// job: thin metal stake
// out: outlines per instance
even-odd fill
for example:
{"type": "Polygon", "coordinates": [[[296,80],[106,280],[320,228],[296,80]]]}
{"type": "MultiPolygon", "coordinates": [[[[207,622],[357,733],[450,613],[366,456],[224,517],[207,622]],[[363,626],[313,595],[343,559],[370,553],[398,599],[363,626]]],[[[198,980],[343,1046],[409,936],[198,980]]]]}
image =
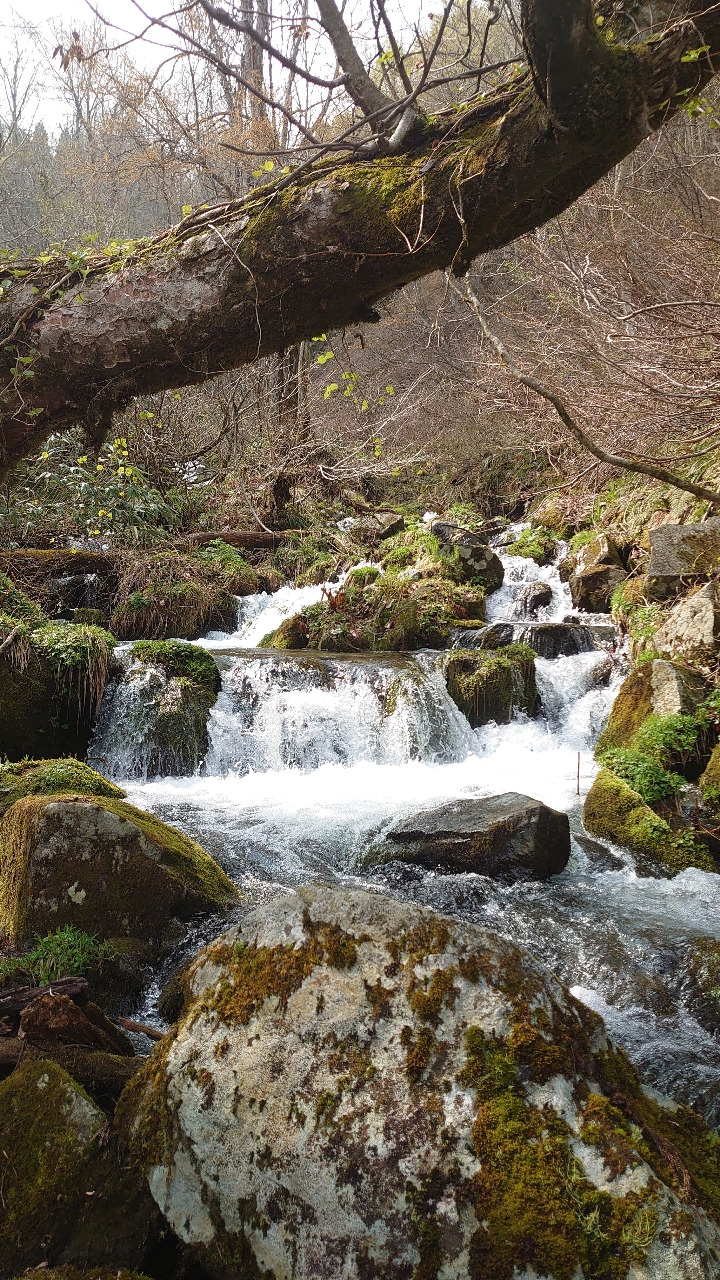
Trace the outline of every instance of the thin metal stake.
{"type": "Polygon", "coordinates": [[[580,766],[581,754],[578,750],[577,776],[577,791],[576,793],[579,797],[580,793],[580,766]]]}

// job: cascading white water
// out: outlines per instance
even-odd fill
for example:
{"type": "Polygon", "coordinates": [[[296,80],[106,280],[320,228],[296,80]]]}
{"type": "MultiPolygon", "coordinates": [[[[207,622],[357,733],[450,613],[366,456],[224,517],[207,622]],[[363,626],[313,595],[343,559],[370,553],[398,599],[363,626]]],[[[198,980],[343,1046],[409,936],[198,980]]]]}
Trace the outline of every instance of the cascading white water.
{"type": "MultiPolygon", "coordinates": [[[[484,923],[529,947],[604,1015],[611,1033],[631,1050],[650,1083],[702,1108],[713,1123],[720,1119],[720,1049],[685,1008],[678,975],[690,938],[720,935],[720,877],[692,870],[669,881],[638,877],[630,855],[586,837],[581,826],[581,804],[596,770],[592,751],[624,672],[623,657],[609,646],[535,662],[544,714],[472,731],[447,694],[436,655],[313,655],[261,650],[253,647],[285,618],[321,598],[321,587],[248,597],[240,603],[237,632],[203,639],[220,666],[223,688],[209,720],[209,750],[196,774],[125,781],[130,799],[195,836],[255,900],[309,880],[347,882],[409,898],[484,923]],[[437,802],[509,791],[525,793],[569,813],[574,848],[567,871],[547,882],[501,886],[477,875],[443,875],[398,863],[368,871],[364,852],[393,824],[437,802]]],[[[529,582],[545,581],[553,598],[537,615],[541,622],[560,622],[572,610],[569,593],[553,565],[540,569],[530,560],[504,555],[505,585],[488,599],[487,621],[518,621],[515,598],[529,582]]],[[[118,705],[105,719],[105,743],[131,738],[134,728],[118,705]]],[[[108,757],[100,734],[94,750],[108,757]]],[[[112,773],[123,773],[118,755],[112,773]]]]}

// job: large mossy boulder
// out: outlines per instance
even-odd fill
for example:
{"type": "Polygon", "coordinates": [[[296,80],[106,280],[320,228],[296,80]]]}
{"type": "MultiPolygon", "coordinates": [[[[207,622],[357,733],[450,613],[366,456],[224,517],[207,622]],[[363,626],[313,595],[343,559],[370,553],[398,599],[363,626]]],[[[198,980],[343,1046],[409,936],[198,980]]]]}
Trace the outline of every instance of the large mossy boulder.
{"type": "Polygon", "coordinates": [[[460,710],[465,714],[474,729],[490,722],[508,724],[517,710],[532,715],[538,701],[534,652],[525,645],[510,645],[493,650],[472,649],[466,650],[451,650],[444,659],[443,666],[448,692],[460,710]]]}
{"type": "Polygon", "coordinates": [[[431,532],[438,540],[442,556],[450,560],[452,566],[451,573],[458,582],[472,582],[482,586],[486,594],[490,594],[502,585],[504,578],[504,568],[502,562],[495,552],[487,545],[487,538],[465,528],[442,521],[432,523],[431,532]]]}
{"type": "Polygon", "coordinates": [[[570,855],[569,817],[529,797],[514,792],[480,799],[463,799],[440,805],[410,817],[388,831],[381,857],[385,861],[398,859],[443,872],[480,874],[508,883],[524,880],[542,880],[565,869],[570,855]]]}
{"type": "Polygon", "coordinates": [[[716,865],[710,853],[691,831],[673,831],[667,821],[653,810],[631,786],[609,769],[603,767],[596,777],[585,800],[583,812],[583,823],[589,833],[629,849],[640,858],[641,869],[657,873],[674,875],[692,866],[711,872],[717,871],[716,865]]]}
{"type": "Polygon", "coordinates": [[[640,664],[622,683],[612,707],[608,723],[598,741],[596,754],[600,754],[609,748],[624,747],[631,743],[644,721],[651,715],[665,716],[681,714],[692,714],[707,695],[706,683],[699,674],[664,660],[658,659],[640,664]]]}
{"type": "Polygon", "coordinates": [[[11,1278],[30,1268],[67,1264],[76,1267],[100,1267],[139,1268],[160,1227],[159,1215],[144,1183],[125,1155],[121,1160],[116,1143],[107,1130],[107,1117],[65,1070],[51,1060],[23,1061],[0,1086],[0,1275],[11,1278]]]}
{"type": "Polygon", "coordinates": [[[205,1274],[217,1280],[231,1276],[428,1278],[441,1276],[501,1280],[521,1277],[711,1280],[720,1254],[720,1147],[696,1114],[647,1096],[627,1059],[608,1044],[599,1017],[581,1005],[529,954],[481,927],[437,915],[424,908],[349,889],[306,888],[256,911],[197,958],[190,981],[196,998],[184,1018],[126,1089],[117,1113],[160,1208],[205,1274]]]}
{"type": "Polygon", "coordinates": [[[126,936],[146,941],[161,948],[166,930],[177,920],[186,921],[196,914],[220,911],[239,901],[238,891],[218,865],[194,841],[150,815],[119,799],[65,795],[28,795],[15,802],[0,821],[0,931],[16,946],[67,924],[101,939],[126,936]]]}

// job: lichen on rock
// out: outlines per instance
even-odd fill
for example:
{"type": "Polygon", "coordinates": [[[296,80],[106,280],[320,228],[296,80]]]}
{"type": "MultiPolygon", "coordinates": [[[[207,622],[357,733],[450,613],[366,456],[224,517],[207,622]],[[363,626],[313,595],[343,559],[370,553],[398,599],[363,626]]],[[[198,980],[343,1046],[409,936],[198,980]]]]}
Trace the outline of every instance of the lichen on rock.
{"type": "Polygon", "coordinates": [[[207,1274],[294,1278],[383,1276],[383,1280],[504,1280],[533,1275],[560,1280],[711,1279],[719,1249],[720,1165],[716,1144],[699,1119],[682,1107],[669,1116],[645,1097],[630,1064],[607,1044],[601,1022],[525,952],[482,928],[362,891],[307,888],[258,910],[196,958],[188,978],[195,1002],[123,1094],[118,1112],[159,1206],[207,1274]]]}

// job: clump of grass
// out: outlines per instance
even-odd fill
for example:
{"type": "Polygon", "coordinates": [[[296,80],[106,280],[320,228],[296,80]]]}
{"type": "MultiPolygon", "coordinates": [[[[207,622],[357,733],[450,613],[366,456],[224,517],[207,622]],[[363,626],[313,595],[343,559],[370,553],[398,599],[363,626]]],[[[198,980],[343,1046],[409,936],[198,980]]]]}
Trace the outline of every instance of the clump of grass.
{"type": "Polygon", "coordinates": [[[99,943],[95,935],[90,935],[70,925],[65,925],[47,936],[37,939],[35,946],[25,956],[0,959],[0,981],[11,979],[19,974],[28,974],[41,985],[64,977],[82,976],[88,971],[99,967],[112,953],[108,942],[99,943]]]}
{"type": "Polygon", "coordinates": [[[233,579],[227,568],[228,561],[223,552],[219,556],[183,555],[177,552],[167,551],[152,556],[146,555],[135,557],[128,565],[120,580],[115,607],[110,624],[115,635],[124,640],[141,639],[162,640],[172,637],[194,640],[209,629],[233,630],[237,616],[236,600],[227,583],[233,579]]]}
{"type": "Polygon", "coordinates": [[[219,585],[236,595],[248,595],[257,591],[258,581],[256,572],[237,549],[220,539],[214,539],[196,552],[193,558],[214,575],[219,585]]]}
{"type": "Polygon", "coordinates": [[[22,591],[15,584],[5,573],[0,572],[0,613],[5,614],[29,624],[37,624],[44,620],[45,616],[40,608],[22,591]]]}
{"type": "Polygon", "coordinates": [[[31,641],[33,649],[47,662],[60,692],[68,697],[77,708],[79,715],[94,716],[99,707],[106,683],[116,638],[101,627],[83,624],[78,625],[58,621],[44,623],[32,632],[31,641]]]}

